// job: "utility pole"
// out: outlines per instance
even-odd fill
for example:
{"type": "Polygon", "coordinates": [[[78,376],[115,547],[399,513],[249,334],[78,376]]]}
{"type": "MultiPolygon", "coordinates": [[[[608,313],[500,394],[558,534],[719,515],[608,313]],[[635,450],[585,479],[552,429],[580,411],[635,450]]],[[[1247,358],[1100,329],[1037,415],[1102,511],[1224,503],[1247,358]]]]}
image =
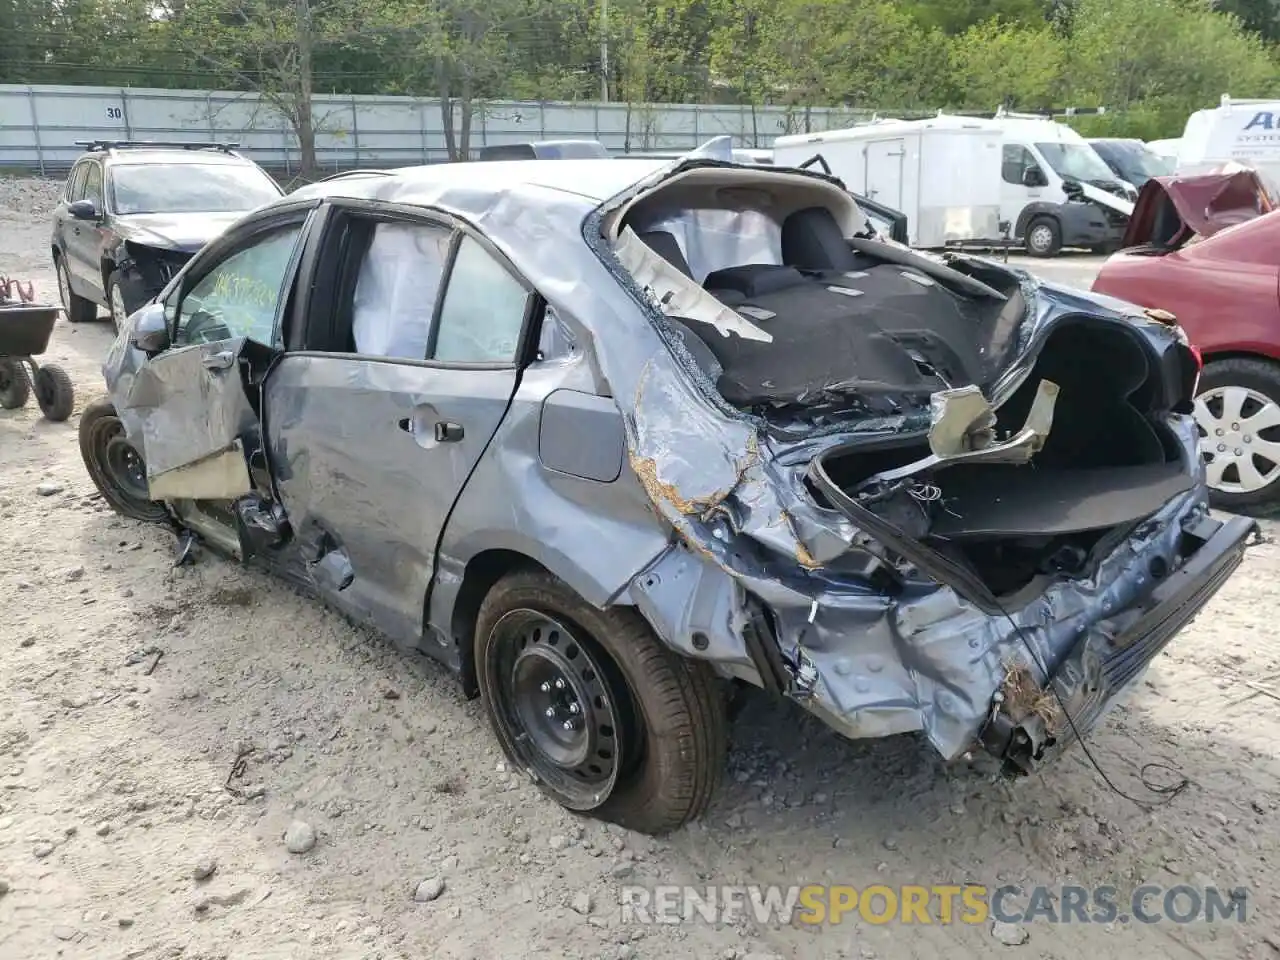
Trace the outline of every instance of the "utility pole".
{"type": "Polygon", "coordinates": [[[601,79],[601,101],[606,103],[610,102],[609,89],[609,75],[608,6],[608,0],[601,0],[601,38],[600,43],[601,79]]]}

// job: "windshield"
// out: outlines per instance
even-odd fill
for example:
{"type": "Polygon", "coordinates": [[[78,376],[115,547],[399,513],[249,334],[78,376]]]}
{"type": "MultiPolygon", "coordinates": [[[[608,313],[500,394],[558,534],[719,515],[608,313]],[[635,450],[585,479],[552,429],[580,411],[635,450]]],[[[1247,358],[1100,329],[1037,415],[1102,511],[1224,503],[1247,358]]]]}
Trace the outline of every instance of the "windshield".
{"type": "Polygon", "coordinates": [[[114,211],[121,215],[160,213],[223,213],[246,212],[278,198],[281,194],[272,180],[257,167],[247,165],[182,163],[178,164],[116,164],[111,171],[111,195],[114,211]]]}
{"type": "Polygon", "coordinates": [[[1115,176],[1093,149],[1088,144],[1067,142],[1036,143],[1037,149],[1054,170],[1062,177],[1083,181],[1106,180],[1113,180],[1115,176]]]}
{"type": "Polygon", "coordinates": [[[1167,159],[1160,156],[1141,143],[1134,141],[1108,142],[1096,144],[1095,148],[1108,162],[1119,176],[1136,187],[1141,187],[1149,178],[1171,174],[1173,165],[1167,159]]]}

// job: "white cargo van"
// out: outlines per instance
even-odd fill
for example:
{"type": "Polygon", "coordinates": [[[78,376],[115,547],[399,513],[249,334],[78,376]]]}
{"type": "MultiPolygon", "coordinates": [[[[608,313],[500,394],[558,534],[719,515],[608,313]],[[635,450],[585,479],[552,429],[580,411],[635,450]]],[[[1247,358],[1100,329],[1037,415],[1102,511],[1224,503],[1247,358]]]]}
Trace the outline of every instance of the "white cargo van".
{"type": "Polygon", "coordinates": [[[1041,257],[1055,256],[1063,246],[1108,250],[1119,245],[1136,199],[1135,188],[1119,180],[1090,144],[1071,127],[1042,116],[998,113],[992,121],[1002,132],[1003,145],[1000,171],[1002,184],[1001,217],[1011,222],[1013,236],[1022,240],[1029,254],[1041,257]]]}
{"type": "Polygon", "coordinates": [[[993,240],[1000,238],[999,130],[986,121],[952,116],[943,116],[922,120],[878,120],[845,129],[778,137],[773,146],[774,165],[796,167],[820,155],[830,173],[842,180],[849,191],[905,214],[910,245],[931,249],[958,242],[993,240]]]}
{"type": "Polygon", "coordinates": [[[1188,119],[1179,145],[1177,173],[1193,174],[1220,170],[1225,163],[1233,162],[1258,170],[1269,181],[1280,180],[1280,100],[1234,100],[1224,94],[1218,107],[1195,112],[1188,119]]]}

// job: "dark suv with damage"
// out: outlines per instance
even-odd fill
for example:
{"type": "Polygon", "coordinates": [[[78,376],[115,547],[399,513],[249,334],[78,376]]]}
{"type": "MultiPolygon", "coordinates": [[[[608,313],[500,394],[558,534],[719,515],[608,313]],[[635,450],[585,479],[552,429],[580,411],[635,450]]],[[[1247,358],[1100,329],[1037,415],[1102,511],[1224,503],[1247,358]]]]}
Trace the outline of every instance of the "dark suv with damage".
{"type": "Polygon", "coordinates": [[[122,515],[172,524],[186,558],[198,542],[277,572],[400,645],[440,659],[481,699],[504,752],[560,803],[646,831],[668,830],[701,813],[714,791],[726,750],[726,689],[747,684],[793,700],[851,739],[918,731],[948,760],[982,746],[1013,772],[1029,772],[1093,726],[1239,566],[1254,521],[1210,516],[1193,412],[1199,359],[1167,316],[1048,284],[980,258],[926,256],[880,237],[838,179],[693,155],[673,162],[605,159],[468,163],[346,176],[308,187],[246,218],[204,250],[119,335],[103,368],[110,396],[84,410],[79,436],[85,463],[102,496],[122,515]]]}
{"type": "Polygon", "coordinates": [[[87,149],[73,167],[53,216],[52,251],[63,306],[71,323],[95,320],[100,306],[107,308],[117,328],[128,314],[153,297],[194,253],[245,213],[281,197],[281,188],[258,165],[234,150],[235,144],[138,141],[94,141],[78,143],[87,149]]]}

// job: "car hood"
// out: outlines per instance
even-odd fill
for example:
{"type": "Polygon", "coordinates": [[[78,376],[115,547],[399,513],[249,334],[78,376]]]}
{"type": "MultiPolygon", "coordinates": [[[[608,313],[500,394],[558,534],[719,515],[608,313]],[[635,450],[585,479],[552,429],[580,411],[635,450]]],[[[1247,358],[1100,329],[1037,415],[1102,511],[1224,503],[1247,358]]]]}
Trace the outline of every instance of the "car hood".
{"type": "Polygon", "coordinates": [[[225,230],[243,216],[243,212],[224,213],[140,214],[116,217],[116,231],[126,240],[143,245],[189,253],[194,253],[225,230]]]}
{"type": "Polygon", "coordinates": [[[1116,211],[1127,216],[1131,215],[1134,209],[1134,204],[1122,197],[1116,195],[1109,190],[1094,183],[1083,181],[1073,181],[1079,188],[1084,197],[1099,205],[1116,211]]]}
{"type": "Polygon", "coordinates": [[[1151,178],[1142,188],[1122,242],[1126,248],[1151,244],[1171,248],[1181,246],[1194,235],[1209,237],[1227,227],[1248,221],[1275,208],[1264,182],[1255,171],[1246,169],[1215,173],[1151,178]],[[1173,226],[1166,221],[1170,207],[1181,223],[1173,226]]]}

